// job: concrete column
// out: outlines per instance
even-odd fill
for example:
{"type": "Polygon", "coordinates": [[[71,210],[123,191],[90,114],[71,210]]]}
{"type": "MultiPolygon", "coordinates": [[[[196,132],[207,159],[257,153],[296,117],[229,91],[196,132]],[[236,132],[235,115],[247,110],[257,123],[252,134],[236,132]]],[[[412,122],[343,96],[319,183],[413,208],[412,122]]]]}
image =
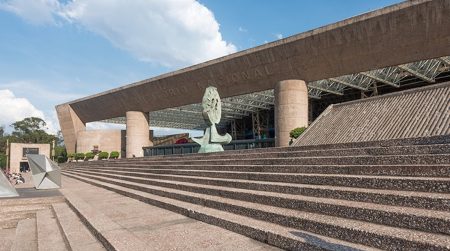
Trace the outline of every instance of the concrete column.
{"type": "Polygon", "coordinates": [[[149,132],[149,120],[148,113],[137,111],[127,111],[126,114],[126,158],[139,157],[143,157],[143,151],[142,147],[149,146],[153,145],[149,138],[150,137],[149,132]]]}
{"type": "Polygon", "coordinates": [[[301,80],[285,80],[277,83],[275,89],[275,146],[280,147],[288,146],[290,141],[289,132],[293,129],[299,127],[308,126],[308,93],[305,81],[301,80]]]}

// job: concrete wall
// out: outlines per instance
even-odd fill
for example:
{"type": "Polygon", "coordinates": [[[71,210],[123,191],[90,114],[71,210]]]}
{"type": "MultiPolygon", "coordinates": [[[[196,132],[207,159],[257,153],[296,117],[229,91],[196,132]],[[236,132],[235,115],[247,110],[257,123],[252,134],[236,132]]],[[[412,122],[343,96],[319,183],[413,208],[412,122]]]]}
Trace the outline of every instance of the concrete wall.
{"type": "Polygon", "coordinates": [[[76,152],[80,152],[84,153],[89,152],[94,149],[94,145],[97,145],[99,150],[108,152],[117,151],[122,154],[122,150],[124,147],[125,140],[124,137],[124,131],[118,130],[87,130],[78,132],[76,152]]]}
{"type": "Polygon", "coordinates": [[[15,143],[11,143],[10,148],[10,172],[13,173],[18,173],[20,170],[20,162],[28,162],[27,158],[23,156],[23,148],[38,148],[39,150],[39,154],[42,154],[50,158],[50,148],[51,150],[50,144],[35,144],[15,143]]]}
{"type": "Polygon", "coordinates": [[[56,107],[59,122],[64,139],[65,144],[67,151],[71,153],[75,152],[77,144],[77,136],[78,132],[83,131],[86,129],[85,123],[81,121],[77,114],[74,112],[70,105],[62,105],[56,107]]]}

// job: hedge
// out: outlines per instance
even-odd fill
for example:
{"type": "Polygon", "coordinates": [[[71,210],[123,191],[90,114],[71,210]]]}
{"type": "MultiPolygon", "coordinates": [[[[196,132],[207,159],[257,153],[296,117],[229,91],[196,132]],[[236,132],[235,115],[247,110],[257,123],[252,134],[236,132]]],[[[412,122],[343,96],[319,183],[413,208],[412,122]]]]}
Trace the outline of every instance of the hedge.
{"type": "Polygon", "coordinates": [[[87,152],[85,155],[85,156],[87,160],[92,159],[95,157],[95,154],[91,152],[87,152]]]}
{"type": "Polygon", "coordinates": [[[78,160],[83,160],[85,158],[85,154],[83,153],[76,153],[75,155],[75,159],[78,160]]]}
{"type": "Polygon", "coordinates": [[[290,137],[294,139],[297,139],[306,129],[306,127],[300,127],[296,128],[290,131],[290,137]]]}
{"type": "Polygon", "coordinates": [[[115,159],[116,159],[120,156],[119,152],[115,151],[112,151],[110,154],[110,158],[115,159]]]}
{"type": "Polygon", "coordinates": [[[65,163],[66,162],[66,158],[63,156],[57,156],[57,163],[65,163]]]}
{"type": "Polygon", "coordinates": [[[98,154],[98,159],[108,159],[109,155],[109,153],[107,152],[103,152],[103,151],[98,154]]]}

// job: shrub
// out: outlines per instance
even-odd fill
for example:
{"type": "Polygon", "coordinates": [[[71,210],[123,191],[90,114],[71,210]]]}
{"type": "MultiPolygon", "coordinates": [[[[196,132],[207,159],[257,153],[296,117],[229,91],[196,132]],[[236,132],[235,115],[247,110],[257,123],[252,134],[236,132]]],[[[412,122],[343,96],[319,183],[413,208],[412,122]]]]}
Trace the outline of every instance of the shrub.
{"type": "Polygon", "coordinates": [[[95,157],[95,154],[91,152],[87,152],[85,155],[85,156],[87,160],[92,159],[95,157]]]}
{"type": "Polygon", "coordinates": [[[71,161],[75,156],[75,154],[73,153],[68,153],[67,156],[71,161]]]}
{"type": "Polygon", "coordinates": [[[76,153],[75,155],[75,159],[78,160],[84,160],[85,156],[85,154],[83,153],[76,153]]]}
{"type": "Polygon", "coordinates": [[[119,152],[115,151],[112,151],[110,154],[110,158],[115,159],[116,159],[120,156],[119,152]]]}
{"type": "Polygon", "coordinates": [[[103,151],[99,153],[98,156],[99,159],[107,159],[109,157],[109,153],[107,152],[103,152],[103,151]]]}
{"type": "Polygon", "coordinates": [[[294,139],[297,139],[306,129],[306,127],[300,127],[296,128],[290,131],[290,137],[294,139]]]}
{"type": "Polygon", "coordinates": [[[57,163],[65,163],[67,160],[64,156],[57,156],[57,163]]]}

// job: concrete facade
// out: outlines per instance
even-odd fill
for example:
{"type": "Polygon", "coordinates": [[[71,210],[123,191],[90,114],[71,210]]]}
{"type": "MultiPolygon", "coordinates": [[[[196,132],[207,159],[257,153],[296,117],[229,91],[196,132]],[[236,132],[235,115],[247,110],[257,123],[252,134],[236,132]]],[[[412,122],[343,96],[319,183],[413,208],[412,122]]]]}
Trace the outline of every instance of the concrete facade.
{"type": "Polygon", "coordinates": [[[73,153],[76,151],[77,143],[77,137],[79,132],[86,130],[86,123],[80,120],[78,116],[74,111],[70,105],[66,104],[67,105],[61,105],[56,107],[58,118],[63,135],[66,148],[68,153],[73,153]]]}
{"type": "Polygon", "coordinates": [[[308,127],[308,90],[305,81],[301,80],[285,80],[277,83],[275,89],[275,146],[280,147],[289,146],[290,137],[289,134],[292,129],[299,127],[308,127]]]}
{"type": "Polygon", "coordinates": [[[144,155],[142,147],[149,146],[153,146],[153,144],[150,140],[149,123],[149,118],[148,113],[141,112],[137,111],[126,111],[126,158],[139,157],[143,157],[144,155]]]}
{"type": "Polygon", "coordinates": [[[23,162],[28,162],[27,158],[23,154],[24,148],[37,148],[39,152],[39,154],[42,154],[49,158],[50,158],[50,151],[51,149],[50,144],[37,144],[15,143],[11,143],[10,146],[10,163],[9,167],[11,173],[19,173],[20,169],[20,163],[23,162]]]}
{"type": "Polygon", "coordinates": [[[74,151],[77,143],[76,134],[85,128],[84,123],[125,116],[128,111],[149,112],[196,103],[200,101],[206,86],[216,86],[222,98],[273,89],[275,83],[288,79],[301,79],[308,82],[418,61],[450,55],[450,17],[450,0],[412,0],[367,13],[316,29],[230,55],[159,76],[57,106],[58,117],[68,151],[74,151]],[[101,106],[109,109],[92,109],[101,106]]]}
{"type": "Polygon", "coordinates": [[[78,132],[77,139],[78,137],[76,152],[87,153],[85,152],[90,152],[93,150],[94,146],[98,146],[98,150],[105,151],[109,153],[113,151],[117,151],[121,154],[121,158],[123,155],[123,151],[121,151],[125,149],[125,131],[119,130],[87,130],[78,132]]]}

